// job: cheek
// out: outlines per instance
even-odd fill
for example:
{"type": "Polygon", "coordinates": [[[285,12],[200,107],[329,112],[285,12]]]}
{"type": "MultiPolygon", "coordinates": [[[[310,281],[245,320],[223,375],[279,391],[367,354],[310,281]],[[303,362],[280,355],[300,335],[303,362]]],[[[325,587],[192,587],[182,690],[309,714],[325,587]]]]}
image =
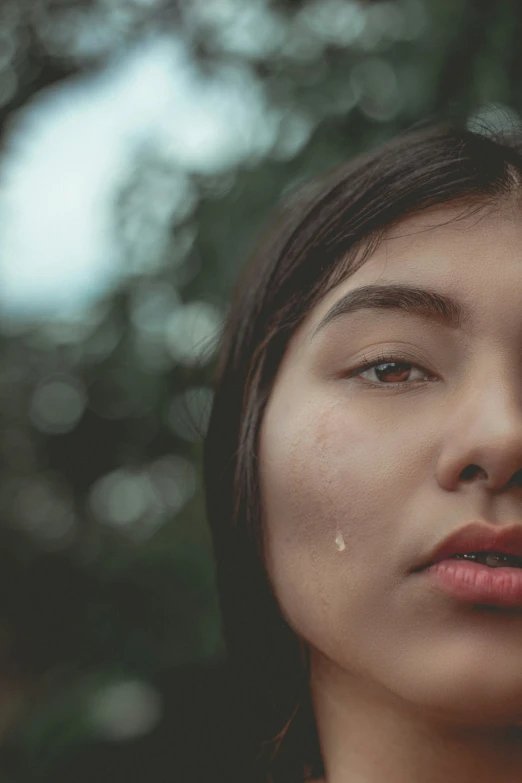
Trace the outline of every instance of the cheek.
{"type": "Polygon", "coordinates": [[[332,638],[332,633],[341,641],[345,629],[353,634],[354,624],[365,624],[368,615],[377,617],[386,587],[387,572],[384,567],[397,532],[396,528],[401,498],[389,490],[395,482],[387,455],[383,453],[377,433],[349,418],[345,407],[336,404],[329,407],[322,405],[283,419],[268,412],[261,431],[260,450],[260,474],[263,521],[267,544],[268,571],[283,613],[291,626],[308,640],[332,638]]]}
{"type": "Polygon", "coordinates": [[[363,416],[359,410],[351,410],[349,403],[329,403],[319,400],[285,417],[279,416],[277,407],[269,410],[261,428],[259,460],[263,520],[268,540],[274,542],[273,555],[276,559],[284,551],[288,559],[306,556],[316,562],[319,556],[345,565],[364,551],[371,555],[386,554],[388,545],[396,539],[405,503],[412,495],[412,488],[419,483],[419,476],[414,469],[419,463],[419,451],[404,442],[404,426],[394,425],[398,430],[373,416],[363,416]],[[339,534],[346,548],[338,549],[339,534]]]}

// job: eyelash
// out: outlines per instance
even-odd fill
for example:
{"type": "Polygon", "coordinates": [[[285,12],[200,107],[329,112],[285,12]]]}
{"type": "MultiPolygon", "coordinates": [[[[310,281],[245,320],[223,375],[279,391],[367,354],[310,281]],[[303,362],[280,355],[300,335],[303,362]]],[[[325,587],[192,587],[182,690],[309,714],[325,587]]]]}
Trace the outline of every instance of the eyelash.
{"type": "MultiPolygon", "coordinates": [[[[421,370],[427,375],[432,375],[425,368],[412,362],[406,357],[396,355],[382,354],[371,359],[368,357],[362,357],[362,363],[352,369],[346,377],[351,378],[357,377],[366,371],[382,364],[391,363],[400,363],[409,365],[413,368],[421,370]]],[[[426,381],[417,381],[395,382],[389,383],[369,381],[364,379],[360,379],[362,383],[373,388],[394,388],[414,385],[426,381]]]]}

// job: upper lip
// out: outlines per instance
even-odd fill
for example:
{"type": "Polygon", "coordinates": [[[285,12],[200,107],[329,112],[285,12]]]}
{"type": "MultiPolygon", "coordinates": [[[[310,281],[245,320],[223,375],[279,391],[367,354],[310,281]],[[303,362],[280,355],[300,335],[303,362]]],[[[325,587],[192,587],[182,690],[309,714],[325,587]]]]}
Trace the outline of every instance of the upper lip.
{"type": "Polygon", "coordinates": [[[450,534],[433,550],[426,563],[416,570],[420,570],[428,567],[439,561],[457,554],[462,554],[476,552],[496,552],[513,555],[522,558],[522,524],[505,526],[500,527],[478,522],[472,522],[450,534]]]}

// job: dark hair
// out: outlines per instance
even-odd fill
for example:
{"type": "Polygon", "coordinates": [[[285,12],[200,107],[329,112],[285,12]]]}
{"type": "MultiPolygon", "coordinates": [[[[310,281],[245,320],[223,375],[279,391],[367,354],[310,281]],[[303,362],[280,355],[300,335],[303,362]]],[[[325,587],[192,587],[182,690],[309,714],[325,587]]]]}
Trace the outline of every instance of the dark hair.
{"type": "Polygon", "coordinates": [[[204,471],[207,511],[214,547],[216,576],[228,661],[229,706],[235,719],[230,725],[230,774],[250,783],[295,783],[325,775],[309,690],[309,659],[307,647],[285,621],[266,573],[257,462],[258,435],[265,407],[289,339],[314,305],[338,283],[359,268],[378,243],[385,230],[412,214],[436,205],[462,204],[464,216],[517,192],[522,176],[521,141],[514,135],[492,136],[448,126],[408,133],[334,171],[285,208],[277,224],[245,270],[234,292],[219,351],[214,399],[204,447],[204,471]]]}

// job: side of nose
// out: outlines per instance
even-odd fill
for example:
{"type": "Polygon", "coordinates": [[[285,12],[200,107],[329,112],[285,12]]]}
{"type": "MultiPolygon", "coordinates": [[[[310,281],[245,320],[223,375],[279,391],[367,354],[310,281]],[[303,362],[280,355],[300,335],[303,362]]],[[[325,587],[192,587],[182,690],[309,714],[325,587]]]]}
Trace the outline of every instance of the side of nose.
{"type": "Polygon", "coordinates": [[[485,489],[496,491],[513,486],[522,487],[522,386],[518,391],[512,383],[502,385],[498,383],[485,385],[467,398],[463,395],[458,405],[443,426],[444,440],[437,464],[436,472],[439,485],[448,490],[455,490],[462,484],[478,480],[485,489]]]}

